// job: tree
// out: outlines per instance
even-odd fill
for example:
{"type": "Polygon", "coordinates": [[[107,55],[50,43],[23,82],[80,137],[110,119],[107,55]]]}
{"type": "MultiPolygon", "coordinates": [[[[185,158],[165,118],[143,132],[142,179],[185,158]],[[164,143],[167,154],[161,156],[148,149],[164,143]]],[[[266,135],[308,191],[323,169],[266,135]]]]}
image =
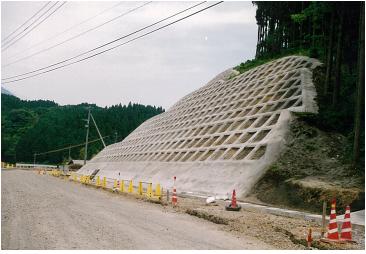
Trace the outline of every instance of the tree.
{"type": "Polygon", "coordinates": [[[358,71],[357,90],[357,94],[355,110],[355,118],[354,137],[354,141],[353,154],[354,152],[353,160],[354,166],[359,162],[360,158],[361,128],[362,130],[361,121],[361,117],[364,106],[362,105],[364,101],[365,72],[365,36],[364,32],[365,28],[365,15],[364,11],[365,9],[364,2],[361,2],[360,11],[359,43],[358,46],[358,71]]]}

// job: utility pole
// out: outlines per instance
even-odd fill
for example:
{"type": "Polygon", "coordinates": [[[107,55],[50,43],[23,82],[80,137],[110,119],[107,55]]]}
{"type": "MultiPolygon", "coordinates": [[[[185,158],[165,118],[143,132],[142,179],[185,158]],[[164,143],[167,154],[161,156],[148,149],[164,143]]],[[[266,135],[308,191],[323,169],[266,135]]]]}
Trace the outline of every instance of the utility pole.
{"type": "Polygon", "coordinates": [[[113,143],[117,143],[117,131],[115,131],[115,142],[113,143]]]}
{"type": "Polygon", "coordinates": [[[71,145],[69,148],[69,153],[68,151],[69,157],[68,155],[69,161],[70,163],[71,159],[71,145]]]}
{"type": "Polygon", "coordinates": [[[90,115],[91,115],[90,110],[91,110],[89,106],[88,110],[88,114],[87,125],[85,127],[87,128],[86,137],[84,157],[84,166],[86,163],[87,157],[88,141],[89,131],[90,115]]]}
{"type": "Polygon", "coordinates": [[[38,154],[34,153],[34,161],[33,166],[35,169],[36,159],[36,155],[38,154]]]}

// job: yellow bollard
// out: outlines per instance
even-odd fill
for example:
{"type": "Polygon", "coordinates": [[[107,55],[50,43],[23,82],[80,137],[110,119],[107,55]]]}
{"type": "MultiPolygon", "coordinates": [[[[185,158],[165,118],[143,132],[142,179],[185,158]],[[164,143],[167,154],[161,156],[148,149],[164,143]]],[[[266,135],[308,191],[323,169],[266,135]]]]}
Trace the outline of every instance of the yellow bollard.
{"type": "Polygon", "coordinates": [[[131,179],[129,182],[128,192],[130,193],[133,193],[133,183],[131,179]]]}
{"type": "Polygon", "coordinates": [[[103,177],[103,188],[106,188],[106,177],[103,177]]]}
{"type": "Polygon", "coordinates": [[[160,200],[161,196],[161,191],[160,184],[157,184],[155,190],[155,196],[159,198],[160,200]]]}
{"type": "Polygon", "coordinates": [[[96,182],[96,186],[99,187],[100,185],[100,176],[97,176],[96,182]]]}
{"type": "Polygon", "coordinates": [[[149,183],[147,189],[146,195],[150,198],[152,197],[152,183],[149,183]]]}
{"type": "Polygon", "coordinates": [[[116,189],[117,189],[117,180],[115,178],[114,183],[114,184],[113,188],[116,189]]]}
{"type": "Polygon", "coordinates": [[[120,192],[124,192],[124,180],[120,180],[120,192]]]}
{"type": "Polygon", "coordinates": [[[143,194],[142,182],[139,182],[138,190],[138,194],[141,195],[143,194]]]}

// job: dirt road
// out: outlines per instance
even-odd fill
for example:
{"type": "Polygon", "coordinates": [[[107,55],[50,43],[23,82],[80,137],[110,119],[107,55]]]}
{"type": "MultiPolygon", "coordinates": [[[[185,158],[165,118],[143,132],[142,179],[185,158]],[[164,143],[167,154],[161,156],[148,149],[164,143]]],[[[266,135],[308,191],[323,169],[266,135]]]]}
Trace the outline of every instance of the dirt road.
{"type": "Polygon", "coordinates": [[[2,227],[1,231],[2,239],[2,249],[269,249],[274,248],[253,237],[236,236],[220,229],[220,226],[182,213],[176,213],[159,205],[131,199],[118,195],[46,175],[38,175],[33,172],[20,170],[2,170],[1,181],[2,201],[2,227]]]}

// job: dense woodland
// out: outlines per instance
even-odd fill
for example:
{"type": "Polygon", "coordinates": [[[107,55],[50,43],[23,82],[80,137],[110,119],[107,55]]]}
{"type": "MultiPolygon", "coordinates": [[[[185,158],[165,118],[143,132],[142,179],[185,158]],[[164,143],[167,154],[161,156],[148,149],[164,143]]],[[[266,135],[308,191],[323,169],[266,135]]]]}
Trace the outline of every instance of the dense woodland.
{"type": "MultiPolygon", "coordinates": [[[[1,99],[2,112],[1,117],[1,125],[2,133],[1,137],[2,145],[2,161],[11,162],[33,162],[33,153],[40,153],[85,142],[86,128],[84,119],[86,119],[88,114],[87,107],[91,105],[91,111],[98,125],[102,136],[106,136],[105,141],[107,145],[120,141],[124,138],[145,120],[163,112],[162,107],[146,106],[138,104],[118,105],[102,108],[95,105],[84,104],[61,106],[51,101],[38,100],[36,101],[25,101],[13,96],[2,94],[1,99]]],[[[37,163],[61,163],[68,159],[69,155],[69,149],[63,151],[54,153],[37,156],[37,163]]],[[[88,160],[102,149],[102,142],[94,142],[88,146],[88,160]]],[[[83,159],[84,155],[84,145],[70,149],[70,155],[72,159],[83,159]]],[[[95,127],[91,123],[90,128],[89,140],[94,140],[99,138],[95,127]]]]}
{"type": "Polygon", "coordinates": [[[252,3],[257,6],[256,17],[258,28],[258,39],[256,51],[256,59],[243,63],[236,68],[241,72],[272,59],[291,54],[299,54],[317,58],[323,63],[321,85],[317,86],[319,110],[319,114],[311,120],[319,127],[328,131],[336,131],[346,135],[349,139],[350,148],[348,157],[352,161],[354,166],[364,167],[364,141],[365,137],[364,118],[364,72],[365,68],[364,63],[365,56],[364,47],[364,2],[300,2],[296,1],[282,2],[265,2],[257,1],[252,3]]]}

